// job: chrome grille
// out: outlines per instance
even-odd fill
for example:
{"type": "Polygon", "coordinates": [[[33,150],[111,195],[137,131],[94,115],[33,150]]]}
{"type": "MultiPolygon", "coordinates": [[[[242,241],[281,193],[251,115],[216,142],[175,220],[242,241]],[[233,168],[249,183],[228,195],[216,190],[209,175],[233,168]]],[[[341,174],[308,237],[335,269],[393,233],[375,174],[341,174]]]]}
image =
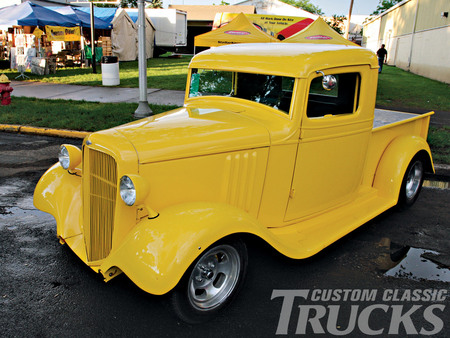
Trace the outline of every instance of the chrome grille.
{"type": "Polygon", "coordinates": [[[84,158],[88,160],[85,167],[88,173],[87,181],[84,186],[85,188],[84,227],[88,261],[96,261],[106,258],[111,251],[114,226],[114,219],[117,189],[117,166],[114,158],[107,154],[86,147],[88,154],[84,158]]]}

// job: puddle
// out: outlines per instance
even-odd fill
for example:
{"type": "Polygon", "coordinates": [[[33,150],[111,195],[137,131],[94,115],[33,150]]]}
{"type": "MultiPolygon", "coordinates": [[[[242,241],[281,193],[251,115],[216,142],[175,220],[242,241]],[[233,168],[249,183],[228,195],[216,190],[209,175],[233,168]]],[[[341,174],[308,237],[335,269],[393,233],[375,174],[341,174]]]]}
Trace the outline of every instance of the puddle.
{"type": "Polygon", "coordinates": [[[444,189],[449,189],[449,182],[433,181],[428,180],[424,180],[423,185],[423,187],[431,188],[444,189]]]}
{"type": "Polygon", "coordinates": [[[424,279],[428,280],[450,282],[450,269],[440,266],[429,259],[425,256],[437,256],[440,254],[435,251],[411,247],[403,249],[406,254],[398,263],[398,264],[387,271],[384,275],[399,278],[406,278],[416,280],[420,280],[424,279]]]}
{"type": "Polygon", "coordinates": [[[391,242],[390,238],[383,238],[377,244],[378,252],[377,257],[372,261],[378,270],[384,273],[383,275],[398,278],[406,278],[414,280],[426,280],[446,282],[450,282],[450,270],[447,265],[448,257],[433,250],[406,246],[391,242]]]}

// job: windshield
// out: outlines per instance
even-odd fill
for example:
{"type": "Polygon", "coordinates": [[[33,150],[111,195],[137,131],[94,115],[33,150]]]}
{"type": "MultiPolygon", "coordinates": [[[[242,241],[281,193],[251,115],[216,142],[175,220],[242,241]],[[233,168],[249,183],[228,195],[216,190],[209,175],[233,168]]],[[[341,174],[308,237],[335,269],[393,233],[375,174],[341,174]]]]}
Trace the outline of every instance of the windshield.
{"type": "Polygon", "coordinates": [[[293,89],[295,78],[272,75],[246,73],[225,71],[198,69],[193,69],[191,75],[189,97],[206,96],[224,96],[235,97],[263,104],[284,112],[288,114],[291,102],[293,89]]]}

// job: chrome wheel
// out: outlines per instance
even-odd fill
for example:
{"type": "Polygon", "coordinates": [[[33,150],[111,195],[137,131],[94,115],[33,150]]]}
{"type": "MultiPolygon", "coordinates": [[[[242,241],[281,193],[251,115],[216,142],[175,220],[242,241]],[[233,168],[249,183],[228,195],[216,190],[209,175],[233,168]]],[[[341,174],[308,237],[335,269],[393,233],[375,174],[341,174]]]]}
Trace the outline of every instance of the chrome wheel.
{"type": "Polygon", "coordinates": [[[194,266],[188,282],[188,298],[193,307],[201,311],[210,310],[219,306],[225,302],[234,290],[240,277],[241,269],[241,265],[240,256],[235,247],[224,244],[211,249],[204,254],[194,266]]]}
{"type": "Polygon", "coordinates": [[[421,185],[423,174],[423,165],[421,161],[416,161],[411,167],[408,173],[407,174],[406,184],[405,189],[406,197],[409,201],[415,197],[419,190],[421,185]]]}

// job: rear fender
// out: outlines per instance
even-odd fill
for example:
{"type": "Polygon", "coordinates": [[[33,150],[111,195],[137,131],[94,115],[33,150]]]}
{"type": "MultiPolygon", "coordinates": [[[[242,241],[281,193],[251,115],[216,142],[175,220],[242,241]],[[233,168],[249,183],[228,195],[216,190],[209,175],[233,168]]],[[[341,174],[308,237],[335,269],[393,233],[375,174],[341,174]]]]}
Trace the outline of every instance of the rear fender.
{"type": "Polygon", "coordinates": [[[391,198],[397,201],[403,178],[408,165],[415,155],[420,153],[423,158],[426,171],[434,172],[431,153],[429,146],[423,138],[415,136],[402,136],[396,138],[392,141],[384,152],[378,165],[373,183],[373,187],[377,189],[382,197],[391,198]]]}
{"type": "Polygon", "coordinates": [[[212,244],[230,235],[240,233],[248,233],[256,235],[273,243],[269,231],[253,217],[241,210],[226,204],[212,203],[188,203],[167,208],[161,211],[157,218],[143,220],[128,234],[121,246],[105,260],[100,269],[107,279],[106,272],[112,267],[117,267],[122,271],[137,285],[145,291],[154,294],[164,294],[174,288],[194,260],[212,244]]]}

